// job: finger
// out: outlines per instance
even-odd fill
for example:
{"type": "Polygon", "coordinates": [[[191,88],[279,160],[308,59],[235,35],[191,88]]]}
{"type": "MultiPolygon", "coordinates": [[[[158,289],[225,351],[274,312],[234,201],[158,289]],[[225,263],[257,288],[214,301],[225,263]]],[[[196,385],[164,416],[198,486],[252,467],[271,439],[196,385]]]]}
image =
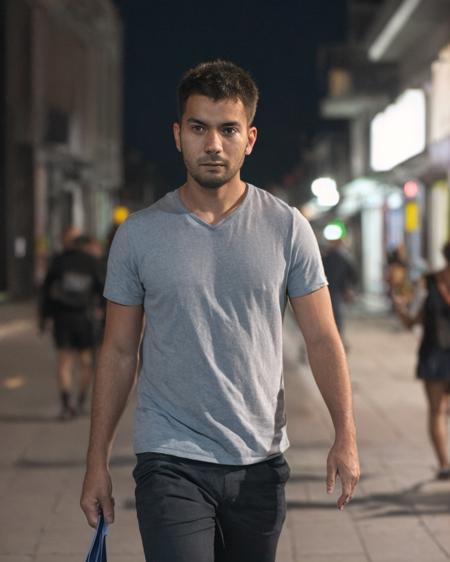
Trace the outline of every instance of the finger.
{"type": "Polygon", "coordinates": [[[346,480],[342,482],[342,491],[341,495],[338,500],[337,504],[339,509],[343,510],[346,504],[348,504],[351,500],[353,495],[357,480],[355,478],[350,480],[346,480]]]}
{"type": "Polygon", "coordinates": [[[334,491],[336,482],[336,476],[337,472],[336,467],[332,464],[328,464],[327,467],[327,493],[331,495],[334,491]]]}
{"type": "Polygon", "coordinates": [[[100,506],[106,521],[108,524],[112,524],[114,521],[114,499],[110,496],[103,496],[105,497],[100,498],[100,506]]]}
{"type": "Polygon", "coordinates": [[[338,509],[341,511],[343,511],[346,504],[347,504],[351,501],[352,497],[350,495],[342,494],[341,495],[338,500],[337,505],[338,509]]]}
{"type": "Polygon", "coordinates": [[[81,500],[81,507],[84,513],[88,523],[91,527],[96,528],[98,519],[99,511],[99,506],[97,501],[81,500]]]}

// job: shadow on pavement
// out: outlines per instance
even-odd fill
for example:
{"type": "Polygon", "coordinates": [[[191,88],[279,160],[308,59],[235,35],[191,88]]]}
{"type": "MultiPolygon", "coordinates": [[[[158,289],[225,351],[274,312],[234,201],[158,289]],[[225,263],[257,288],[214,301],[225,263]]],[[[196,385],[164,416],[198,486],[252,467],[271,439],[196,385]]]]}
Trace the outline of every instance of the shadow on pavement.
{"type": "Polygon", "coordinates": [[[17,423],[61,423],[56,415],[43,414],[31,413],[18,413],[16,414],[0,414],[0,423],[12,424],[17,423]]]}
{"type": "MultiPolygon", "coordinates": [[[[16,467],[20,469],[30,470],[37,469],[63,469],[81,467],[85,467],[85,459],[59,459],[47,460],[23,458],[18,460],[15,464],[16,467]]],[[[134,466],[136,463],[136,458],[132,455],[125,455],[121,456],[113,456],[109,465],[115,467],[128,466],[134,466]]]]}
{"type": "MultiPolygon", "coordinates": [[[[326,474],[319,472],[297,472],[299,473],[292,474],[289,478],[288,483],[295,483],[318,482],[322,482],[325,487],[326,478],[326,474]]],[[[371,473],[364,473],[361,475],[360,482],[364,481],[374,477],[371,473]]]]}
{"type": "MultiPolygon", "coordinates": [[[[413,486],[395,493],[377,494],[355,497],[350,504],[355,507],[360,507],[364,509],[363,518],[366,519],[390,517],[450,514],[450,484],[448,490],[422,491],[423,486],[437,482],[434,480],[426,480],[416,484],[413,486]]],[[[288,501],[287,506],[288,510],[324,509],[325,510],[336,509],[336,503],[328,501],[288,501]]]]}

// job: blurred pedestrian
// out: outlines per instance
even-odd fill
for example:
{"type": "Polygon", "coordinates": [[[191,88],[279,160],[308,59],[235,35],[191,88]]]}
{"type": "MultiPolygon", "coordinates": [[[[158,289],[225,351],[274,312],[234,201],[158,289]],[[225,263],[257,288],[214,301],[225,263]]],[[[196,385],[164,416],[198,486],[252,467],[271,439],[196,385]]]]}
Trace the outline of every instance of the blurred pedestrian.
{"type": "Polygon", "coordinates": [[[404,246],[399,246],[387,254],[386,280],[388,289],[388,293],[391,299],[395,300],[395,298],[399,296],[403,299],[410,300],[412,291],[410,282],[408,276],[408,266],[404,246]]]}
{"type": "MultiPolygon", "coordinates": [[[[97,261],[100,279],[103,287],[106,276],[106,264],[105,251],[103,245],[95,237],[88,235],[82,235],[77,241],[78,246],[84,251],[95,258],[97,261]]],[[[92,316],[94,325],[94,355],[97,350],[103,338],[106,314],[106,299],[101,295],[99,295],[95,303],[92,316]]]]}
{"type": "Polygon", "coordinates": [[[82,239],[78,240],[78,244],[82,249],[84,251],[100,261],[104,260],[104,249],[100,241],[93,236],[87,235],[82,235],[82,239]]]}
{"type": "Polygon", "coordinates": [[[214,61],[189,70],[179,86],[179,121],[173,125],[175,141],[187,168],[187,182],[150,207],[130,216],[118,229],[109,254],[105,295],[108,300],[106,330],[95,379],[89,448],[81,504],[90,525],[95,526],[101,509],[110,523],[115,513],[108,465],[113,436],[135,378],[144,309],[147,319],[144,335],[142,368],[139,383],[134,445],[138,460],[134,471],[138,519],[147,562],[200,562],[219,560],[226,562],[273,562],[286,511],[284,488],[290,472],[283,453],[289,445],[286,432],[282,370],[282,321],[288,295],[305,338],[315,378],[330,411],[337,437],[328,457],[327,490],[332,493],[338,475],[343,489],[337,502],[340,510],[351,499],[359,474],[349,378],[345,355],[332,315],[331,304],[316,239],[309,224],[299,211],[264,191],[241,180],[239,171],[256,140],[256,129],[252,124],[258,96],[256,85],[246,72],[230,62],[214,61]]]}
{"type": "Polygon", "coordinates": [[[357,281],[357,275],[356,270],[352,262],[345,252],[342,238],[328,242],[329,246],[323,257],[323,264],[328,282],[334,316],[339,331],[342,338],[344,330],[344,303],[353,301],[354,295],[354,291],[357,281]]]}
{"type": "Polygon", "coordinates": [[[95,342],[94,323],[94,311],[103,289],[103,282],[98,260],[82,249],[87,239],[71,226],[64,234],[64,250],[52,260],[42,287],[40,306],[40,328],[44,331],[49,320],[52,321],[54,342],[57,350],[57,377],[61,403],[60,420],[67,420],[79,413],[83,413],[93,373],[93,350],[95,342]],[[77,359],[80,365],[79,387],[76,405],[72,402],[72,377],[77,359]]]}
{"type": "Polygon", "coordinates": [[[450,479],[450,463],[448,441],[448,410],[450,387],[450,241],[443,247],[443,253],[446,260],[446,266],[443,270],[426,276],[425,280],[427,292],[425,301],[418,314],[412,314],[403,298],[397,296],[394,300],[396,310],[406,326],[411,327],[415,324],[421,322],[423,329],[422,339],[418,354],[417,375],[419,379],[423,380],[428,404],[428,420],[430,437],[439,463],[437,478],[442,479],[450,479]]]}

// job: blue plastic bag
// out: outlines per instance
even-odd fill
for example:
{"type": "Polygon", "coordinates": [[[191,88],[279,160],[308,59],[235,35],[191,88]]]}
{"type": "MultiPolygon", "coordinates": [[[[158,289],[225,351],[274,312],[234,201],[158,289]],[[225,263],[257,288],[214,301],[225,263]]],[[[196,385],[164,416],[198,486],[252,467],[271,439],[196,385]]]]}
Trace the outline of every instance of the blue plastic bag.
{"type": "Polygon", "coordinates": [[[108,533],[108,525],[104,517],[102,511],[99,515],[95,535],[86,559],[86,562],[107,562],[106,547],[106,537],[108,533]]]}

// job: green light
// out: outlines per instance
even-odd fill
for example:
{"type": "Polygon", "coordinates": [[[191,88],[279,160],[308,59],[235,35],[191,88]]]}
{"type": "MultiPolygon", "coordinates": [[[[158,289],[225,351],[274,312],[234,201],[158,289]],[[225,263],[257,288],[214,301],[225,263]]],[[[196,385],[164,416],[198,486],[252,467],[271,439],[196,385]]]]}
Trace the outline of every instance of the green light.
{"type": "Polygon", "coordinates": [[[327,224],[327,225],[324,229],[323,234],[326,240],[332,241],[333,240],[337,240],[345,238],[347,234],[347,230],[346,225],[340,219],[336,219],[327,224]]]}

